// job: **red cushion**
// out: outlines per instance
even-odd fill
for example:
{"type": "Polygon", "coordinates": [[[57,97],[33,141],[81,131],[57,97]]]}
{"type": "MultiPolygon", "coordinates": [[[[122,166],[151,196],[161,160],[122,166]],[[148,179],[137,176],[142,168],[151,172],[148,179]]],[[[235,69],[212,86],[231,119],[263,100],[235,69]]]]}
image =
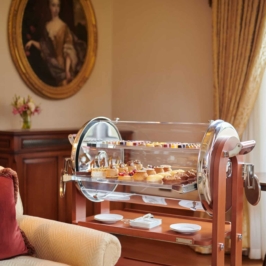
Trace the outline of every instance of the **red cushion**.
{"type": "Polygon", "coordinates": [[[0,171],[0,260],[1,260],[28,253],[28,250],[26,246],[22,235],[19,227],[16,220],[16,212],[15,208],[16,200],[16,194],[14,190],[14,186],[13,177],[10,173],[10,169],[4,169],[0,171]]]}

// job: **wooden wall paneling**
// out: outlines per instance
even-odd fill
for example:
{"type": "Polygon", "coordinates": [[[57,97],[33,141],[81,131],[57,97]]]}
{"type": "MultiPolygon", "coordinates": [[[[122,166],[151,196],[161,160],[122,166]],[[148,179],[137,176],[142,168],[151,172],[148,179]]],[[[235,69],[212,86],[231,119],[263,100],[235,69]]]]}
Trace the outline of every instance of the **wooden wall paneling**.
{"type": "Polygon", "coordinates": [[[12,166],[14,165],[12,156],[4,154],[1,154],[1,151],[0,153],[0,166],[2,166],[6,168],[7,167],[11,167],[9,168],[15,169],[12,166]]]}
{"type": "Polygon", "coordinates": [[[58,159],[56,155],[43,154],[39,158],[40,154],[36,154],[35,156],[29,155],[21,157],[23,167],[22,171],[23,181],[22,185],[23,195],[22,199],[24,208],[24,213],[49,219],[58,220],[58,193],[59,189],[58,182],[58,171],[57,167],[58,163],[58,159]]]}
{"type": "Polygon", "coordinates": [[[0,163],[5,167],[9,167],[18,172],[19,182],[21,196],[25,214],[37,216],[49,219],[58,220],[71,223],[72,219],[67,220],[68,215],[67,212],[71,213],[71,205],[67,206],[67,198],[60,198],[59,191],[60,174],[64,164],[64,159],[70,157],[72,147],[68,139],[68,135],[76,133],[79,129],[67,129],[65,130],[24,130],[0,131],[0,163]]]}

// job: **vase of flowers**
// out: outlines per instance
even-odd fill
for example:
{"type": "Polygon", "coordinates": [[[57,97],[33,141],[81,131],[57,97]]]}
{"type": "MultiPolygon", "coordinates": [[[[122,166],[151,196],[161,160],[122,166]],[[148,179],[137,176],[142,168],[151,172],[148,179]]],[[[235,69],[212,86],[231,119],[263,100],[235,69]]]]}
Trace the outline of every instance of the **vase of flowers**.
{"type": "Polygon", "coordinates": [[[31,116],[35,114],[39,114],[41,110],[39,106],[35,104],[31,97],[29,96],[26,98],[15,95],[11,104],[13,108],[13,114],[19,114],[21,118],[22,124],[21,128],[24,129],[30,129],[31,127],[31,116]]]}

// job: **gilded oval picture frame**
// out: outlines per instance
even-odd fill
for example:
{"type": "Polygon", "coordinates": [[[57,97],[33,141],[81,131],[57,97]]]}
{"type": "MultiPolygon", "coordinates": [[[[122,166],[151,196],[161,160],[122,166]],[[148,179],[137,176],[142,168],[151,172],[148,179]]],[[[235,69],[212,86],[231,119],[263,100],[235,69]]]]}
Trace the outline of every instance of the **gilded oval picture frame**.
{"type": "Polygon", "coordinates": [[[15,65],[20,75],[27,85],[37,94],[45,98],[56,99],[62,99],[70,97],[80,90],[83,85],[90,75],[95,63],[97,46],[97,32],[95,14],[90,0],[12,0],[10,8],[8,26],[8,33],[10,52],[15,65]]]}

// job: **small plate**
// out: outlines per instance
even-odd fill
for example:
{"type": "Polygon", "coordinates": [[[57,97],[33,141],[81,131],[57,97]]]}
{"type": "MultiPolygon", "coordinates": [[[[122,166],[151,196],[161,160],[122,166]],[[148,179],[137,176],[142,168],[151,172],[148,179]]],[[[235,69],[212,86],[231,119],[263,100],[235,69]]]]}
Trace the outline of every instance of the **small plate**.
{"type": "Polygon", "coordinates": [[[185,234],[189,234],[194,233],[200,230],[201,230],[201,226],[196,224],[184,223],[176,223],[178,224],[174,224],[170,225],[170,228],[175,231],[178,232],[185,234]]]}
{"type": "Polygon", "coordinates": [[[114,223],[123,219],[123,216],[122,215],[114,214],[97,214],[99,215],[95,215],[94,218],[95,220],[106,223],[114,223]]]}

